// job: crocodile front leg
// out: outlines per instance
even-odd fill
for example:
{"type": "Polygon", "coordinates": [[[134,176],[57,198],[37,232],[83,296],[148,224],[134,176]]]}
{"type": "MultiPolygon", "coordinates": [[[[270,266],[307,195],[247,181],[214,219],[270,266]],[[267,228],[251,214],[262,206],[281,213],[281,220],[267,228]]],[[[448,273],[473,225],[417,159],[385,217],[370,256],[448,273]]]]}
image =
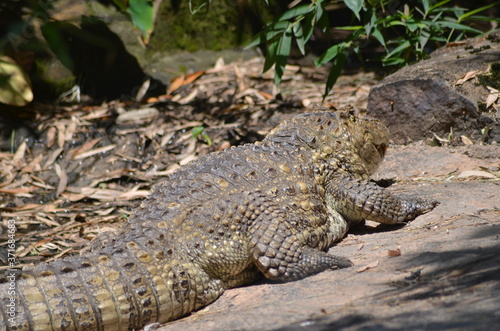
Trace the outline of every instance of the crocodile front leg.
{"type": "Polygon", "coordinates": [[[326,186],[326,192],[325,199],[329,207],[344,216],[348,223],[354,223],[366,219],[385,224],[395,224],[410,221],[418,216],[431,210],[439,204],[437,201],[428,199],[418,198],[406,199],[395,196],[385,189],[372,182],[355,179],[345,176],[337,176],[330,181],[326,186]]]}
{"type": "Polygon", "coordinates": [[[250,240],[250,251],[255,264],[267,279],[279,281],[287,281],[301,279],[328,269],[349,267],[353,264],[346,258],[329,254],[323,251],[345,233],[342,216],[334,221],[327,213],[326,206],[318,200],[311,198],[310,202],[302,206],[294,205],[289,208],[283,207],[278,200],[261,201],[260,205],[266,206],[266,210],[253,225],[249,231],[251,235],[250,240]],[[339,221],[338,228],[329,223],[339,221]]]}

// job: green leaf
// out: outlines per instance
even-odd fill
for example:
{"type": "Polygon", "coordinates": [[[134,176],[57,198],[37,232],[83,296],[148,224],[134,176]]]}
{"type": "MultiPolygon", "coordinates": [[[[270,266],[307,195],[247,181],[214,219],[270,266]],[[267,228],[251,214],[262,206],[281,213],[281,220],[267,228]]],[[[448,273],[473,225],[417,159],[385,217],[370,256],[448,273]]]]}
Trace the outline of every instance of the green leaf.
{"type": "Polygon", "coordinates": [[[314,7],[312,3],[310,4],[296,6],[292,8],[287,11],[280,17],[279,17],[278,21],[286,21],[299,16],[304,15],[314,10],[314,7]]]}
{"type": "Polygon", "coordinates": [[[303,32],[304,36],[304,39],[307,43],[311,37],[314,31],[314,27],[315,27],[313,22],[315,15],[315,13],[309,13],[305,18],[302,25],[303,32]]]}
{"type": "Polygon", "coordinates": [[[458,22],[462,22],[465,19],[475,14],[490,8],[496,5],[498,5],[498,1],[497,3],[493,3],[489,5],[484,6],[477,9],[472,10],[467,12],[458,18],[458,22]]]}
{"type": "Polygon", "coordinates": [[[456,29],[461,31],[470,32],[477,34],[481,34],[483,32],[465,25],[453,22],[447,21],[439,21],[436,23],[438,23],[443,26],[445,26],[452,29],[456,29]]]}
{"type": "Polygon", "coordinates": [[[416,31],[418,28],[418,26],[414,20],[409,20],[405,22],[407,23],[406,24],[409,30],[412,32],[416,31]]]}
{"type": "Polygon", "coordinates": [[[205,128],[202,126],[197,126],[192,129],[192,137],[195,138],[203,132],[205,128]]]}
{"type": "Polygon", "coordinates": [[[434,11],[434,9],[438,8],[451,1],[452,0],[444,0],[436,4],[431,7],[429,7],[431,8],[427,11],[430,12],[434,11]]]}
{"type": "MultiPolygon", "coordinates": [[[[265,60],[263,71],[265,72],[275,65],[276,74],[275,75],[275,82],[277,76],[280,71],[281,75],[279,75],[279,81],[281,81],[281,77],[284,72],[284,67],[288,58],[290,52],[292,37],[292,33],[288,29],[280,30],[281,36],[275,35],[273,33],[273,41],[269,45],[267,54],[265,60]],[[285,50],[288,46],[288,51],[285,50]],[[285,56],[285,59],[282,57],[285,56]]],[[[286,21],[287,27],[291,25],[286,21]]]]}
{"type": "Polygon", "coordinates": [[[329,28],[330,26],[328,16],[326,12],[323,7],[324,6],[319,6],[316,8],[315,19],[315,23],[322,28],[323,32],[326,32],[329,28]]]}
{"type": "Polygon", "coordinates": [[[360,14],[360,12],[363,6],[363,0],[344,0],[345,5],[354,13],[357,19],[361,21],[360,14]]]}
{"type": "Polygon", "coordinates": [[[315,60],[315,66],[318,67],[330,61],[336,57],[338,55],[341,48],[341,44],[336,44],[327,49],[328,50],[321,55],[315,60]]]}
{"type": "Polygon", "coordinates": [[[420,49],[423,50],[428,41],[430,37],[430,32],[423,29],[422,28],[419,38],[420,49]]]}
{"type": "Polygon", "coordinates": [[[201,135],[204,139],[209,147],[210,146],[212,145],[212,141],[211,139],[205,131],[204,132],[205,128],[202,126],[197,126],[192,129],[192,137],[196,139],[201,135]]]}
{"type": "Polygon", "coordinates": [[[430,5],[429,4],[429,0],[422,0],[423,8],[424,8],[424,12],[423,14],[424,18],[426,17],[429,12],[430,5]]]}
{"type": "Polygon", "coordinates": [[[325,100],[340,75],[343,68],[346,60],[347,55],[343,52],[347,50],[342,50],[344,51],[339,52],[336,58],[333,60],[332,67],[328,76],[327,81],[325,87],[325,91],[323,97],[323,101],[325,100]]]}
{"type": "Polygon", "coordinates": [[[269,70],[276,62],[276,54],[279,43],[279,39],[269,44],[269,45],[265,59],[264,65],[263,68],[263,72],[265,72],[269,70]]]}
{"type": "Polygon", "coordinates": [[[409,41],[405,41],[388,53],[384,59],[384,62],[392,57],[396,54],[398,54],[400,53],[409,47],[410,47],[410,43],[409,41]]]}
{"type": "Polygon", "coordinates": [[[293,31],[297,45],[302,55],[305,55],[305,45],[307,41],[307,39],[305,39],[304,32],[301,25],[299,24],[295,24],[293,27],[293,31]]]}
{"type": "Polygon", "coordinates": [[[406,62],[407,61],[402,58],[397,57],[393,57],[393,58],[384,59],[383,61],[383,65],[386,66],[399,66],[406,63],[406,62]]]}
{"type": "Polygon", "coordinates": [[[154,17],[154,11],[153,4],[151,0],[129,0],[129,6],[127,10],[131,17],[133,24],[140,30],[142,34],[142,38],[145,44],[149,43],[149,39],[153,29],[154,17]]]}
{"type": "Polygon", "coordinates": [[[500,18],[493,18],[486,16],[481,16],[476,15],[468,17],[468,20],[475,20],[491,22],[500,22],[500,18]]]}
{"type": "Polygon", "coordinates": [[[379,43],[385,48],[386,48],[386,45],[385,40],[380,30],[378,29],[374,29],[371,35],[375,38],[376,38],[379,43]]]}
{"type": "Polygon", "coordinates": [[[289,27],[290,23],[286,21],[282,21],[284,22],[279,22],[268,25],[265,29],[246,45],[244,49],[248,49],[249,48],[254,47],[260,44],[264,44],[267,42],[271,42],[271,40],[280,34],[284,33],[284,31],[289,27]]]}
{"type": "Polygon", "coordinates": [[[288,59],[290,53],[292,40],[292,35],[291,31],[286,31],[281,39],[279,39],[278,45],[276,50],[275,65],[275,84],[277,87],[280,83],[285,70],[288,59]]]}
{"type": "Polygon", "coordinates": [[[364,26],[342,26],[338,27],[335,27],[335,29],[350,31],[354,31],[359,30],[364,28],[364,26]]]}
{"type": "Polygon", "coordinates": [[[390,21],[388,24],[388,26],[405,26],[407,25],[403,22],[399,20],[393,20],[395,21],[390,21]]]}
{"type": "Polygon", "coordinates": [[[284,22],[278,22],[274,24],[270,25],[269,30],[268,28],[266,34],[265,32],[265,37],[267,41],[270,41],[275,37],[279,35],[284,33],[290,26],[290,22],[286,21],[282,21],[284,22]]]}

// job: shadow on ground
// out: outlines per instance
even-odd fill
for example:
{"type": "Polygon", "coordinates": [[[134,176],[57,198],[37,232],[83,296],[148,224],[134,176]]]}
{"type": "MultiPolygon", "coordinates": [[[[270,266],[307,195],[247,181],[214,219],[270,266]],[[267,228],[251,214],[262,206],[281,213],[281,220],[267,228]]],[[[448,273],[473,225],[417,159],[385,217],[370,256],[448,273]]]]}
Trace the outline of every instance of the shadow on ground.
{"type": "MultiPolygon", "coordinates": [[[[350,312],[341,311],[330,315],[300,321],[288,326],[278,328],[274,330],[339,330],[344,329],[367,330],[423,329],[430,330],[472,330],[491,329],[495,326],[500,326],[500,256],[500,222],[486,227],[476,229],[470,233],[468,244],[462,249],[433,252],[426,251],[409,258],[401,264],[403,269],[420,266],[412,271],[409,276],[389,284],[393,288],[354,302],[354,311],[350,312]],[[426,269],[433,270],[425,274],[421,272],[426,269]],[[481,246],[478,242],[485,243],[481,246]]],[[[496,212],[497,219],[500,214],[496,212]]]]}

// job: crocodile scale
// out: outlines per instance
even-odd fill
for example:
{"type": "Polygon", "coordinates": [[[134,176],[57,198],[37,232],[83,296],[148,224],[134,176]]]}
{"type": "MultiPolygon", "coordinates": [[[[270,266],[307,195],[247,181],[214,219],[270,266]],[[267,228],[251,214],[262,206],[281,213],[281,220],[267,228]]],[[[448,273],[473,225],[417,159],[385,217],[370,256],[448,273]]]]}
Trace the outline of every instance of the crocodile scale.
{"type": "Polygon", "coordinates": [[[396,197],[368,180],[382,160],[389,141],[386,128],[377,122],[357,118],[348,114],[319,111],[299,115],[273,129],[262,142],[235,147],[203,157],[179,169],[158,185],[136,210],[125,227],[113,234],[104,233],[97,236],[84,253],[25,269],[16,276],[14,288],[8,274],[0,279],[0,330],[134,330],[153,322],[165,322],[177,319],[216,300],[226,289],[251,283],[260,276],[277,281],[295,280],[329,269],[348,267],[352,264],[347,258],[330,255],[325,251],[344,236],[351,224],[367,219],[388,224],[406,222],[434,208],[438,202],[420,198],[406,199],[396,197]]]}

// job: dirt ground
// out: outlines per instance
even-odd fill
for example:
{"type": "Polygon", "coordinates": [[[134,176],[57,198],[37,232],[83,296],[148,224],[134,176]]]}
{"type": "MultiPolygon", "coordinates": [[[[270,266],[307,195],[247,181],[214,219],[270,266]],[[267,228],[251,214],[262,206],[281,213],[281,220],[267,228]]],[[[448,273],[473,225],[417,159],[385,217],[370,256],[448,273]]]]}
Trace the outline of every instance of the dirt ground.
{"type": "MultiPolygon", "coordinates": [[[[407,146],[390,146],[386,159],[374,178],[396,193],[434,198],[441,203],[437,208],[404,226],[382,226],[371,222],[350,232],[330,253],[348,257],[356,264],[349,269],[327,271],[299,281],[281,284],[263,281],[251,286],[229,290],[213,304],[183,319],[160,326],[162,330],[391,330],[395,329],[434,330],[490,330],[500,326],[500,164],[500,146],[475,144],[450,147],[432,147],[426,142],[417,142],[407,146]]],[[[187,83],[181,94],[170,93],[178,101],[142,108],[158,110],[135,114],[132,120],[122,117],[124,105],[108,105],[98,108],[73,108],[51,116],[38,118],[38,140],[27,146],[20,143],[15,151],[0,153],[0,204],[1,220],[4,230],[8,219],[15,218],[19,229],[17,254],[21,266],[74,254],[100,231],[113,231],[148,192],[152,185],[179,166],[205,154],[231,145],[259,139],[279,120],[305,110],[320,98],[321,91],[304,70],[299,73],[312,87],[305,90],[291,78],[288,94],[294,96],[278,103],[268,81],[256,80],[247,72],[232,68],[233,76],[208,74],[193,87],[187,83]],[[218,90],[218,95],[231,94],[234,98],[225,103],[212,103],[212,113],[194,112],[197,95],[213,96],[216,91],[203,91],[204,85],[213,87],[219,82],[234,89],[218,90]],[[211,147],[203,136],[193,137],[190,129],[205,125],[207,134],[213,141],[211,147]],[[236,92],[241,94],[234,103],[236,92]]],[[[374,79],[361,76],[349,78],[338,86],[338,98],[326,101],[340,107],[353,101],[358,108],[365,106],[367,92],[374,79]]],[[[0,236],[0,248],[6,244],[3,232],[0,236]]]]}

